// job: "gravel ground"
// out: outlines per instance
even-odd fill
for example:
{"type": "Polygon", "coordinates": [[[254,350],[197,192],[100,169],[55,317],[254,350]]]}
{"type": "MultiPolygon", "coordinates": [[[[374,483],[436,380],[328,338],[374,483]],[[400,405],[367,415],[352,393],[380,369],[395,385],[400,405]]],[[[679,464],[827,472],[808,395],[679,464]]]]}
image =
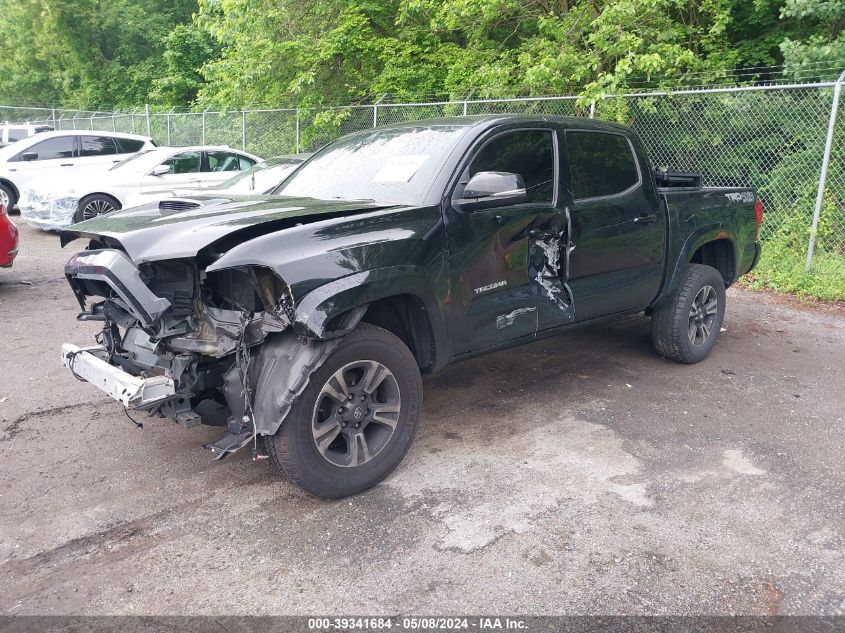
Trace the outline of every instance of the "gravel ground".
{"type": "Polygon", "coordinates": [[[843,423],[845,412],[845,319],[840,312],[809,311],[760,295],[731,289],[722,340],[705,362],[689,367],[662,360],[651,351],[645,317],[583,330],[452,366],[425,381],[425,405],[417,437],[406,460],[390,478],[367,493],[335,503],[312,498],[241,453],[217,463],[200,445],[220,434],[213,428],[184,429],[165,420],[150,420],[137,429],[114,402],[60,368],[58,351],[62,341],[89,343],[97,325],[75,322],[76,305],[61,270],[71,252],[60,250],[56,237],[21,225],[21,252],[14,268],[0,271],[0,318],[3,327],[0,396],[0,614],[380,614],[419,613],[616,614],[845,614],[843,423]]]}

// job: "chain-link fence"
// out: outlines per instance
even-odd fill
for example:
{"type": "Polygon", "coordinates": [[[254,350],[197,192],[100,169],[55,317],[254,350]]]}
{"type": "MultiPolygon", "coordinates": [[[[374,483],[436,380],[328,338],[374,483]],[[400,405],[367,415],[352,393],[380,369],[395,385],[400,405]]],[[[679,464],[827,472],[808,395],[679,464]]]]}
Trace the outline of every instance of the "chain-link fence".
{"type": "Polygon", "coordinates": [[[62,130],[109,130],[150,135],[161,145],[220,144],[240,148],[264,157],[314,150],[343,134],[386,124],[447,116],[516,113],[595,117],[625,123],[638,131],[656,168],[702,172],[706,186],[754,186],[767,207],[762,238],[781,241],[784,248],[808,251],[815,212],[818,216],[816,255],[845,257],[845,105],[837,118],[833,112],[834,96],[839,94],[833,81],[820,83],[651,92],[609,97],[585,106],[577,96],[415,103],[382,103],[318,109],[269,109],[220,112],[150,112],[148,108],[125,112],[0,107],[0,120],[42,122],[62,130]],[[833,123],[826,182],[820,204],[816,204],[829,123],[833,123]]]}

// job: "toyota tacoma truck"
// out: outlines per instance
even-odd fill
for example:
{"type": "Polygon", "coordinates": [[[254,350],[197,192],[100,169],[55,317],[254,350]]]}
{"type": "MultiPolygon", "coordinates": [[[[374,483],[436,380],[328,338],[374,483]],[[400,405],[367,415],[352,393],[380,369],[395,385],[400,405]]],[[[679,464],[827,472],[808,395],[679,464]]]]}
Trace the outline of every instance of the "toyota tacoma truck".
{"type": "Polygon", "coordinates": [[[512,115],[449,118],[390,125],[342,137],[315,154],[267,196],[216,193],[168,199],[81,222],[62,232],[62,245],[83,237],[88,246],[69,260],[64,271],[82,309],[78,319],[103,323],[94,346],[62,345],[62,361],[76,377],[88,381],[130,409],[168,417],[187,427],[202,423],[220,426],[222,437],[206,445],[217,458],[246,447],[304,489],[325,498],[339,498],[367,489],[391,473],[409,449],[422,405],[421,375],[436,372],[451,362],[532,341],[600,320],[639,313],[650,315],[655,349],[661,356],[688,364],[704,359],[717,341],[725,310],[725,289],[758,262],[762,206],[751,188],[703,188],[698,174],[654,172],[638,136],[628,127],[581,118],[512,115]]]}

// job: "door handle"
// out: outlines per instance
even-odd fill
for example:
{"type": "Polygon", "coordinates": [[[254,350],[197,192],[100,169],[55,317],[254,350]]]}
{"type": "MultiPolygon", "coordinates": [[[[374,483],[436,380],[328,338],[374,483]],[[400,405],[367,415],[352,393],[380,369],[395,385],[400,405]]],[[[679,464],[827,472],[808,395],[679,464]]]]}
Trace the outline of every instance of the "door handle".
{"type": "Polygon", "coordinates": [[[634,223],[643,224],[643,225],[656,223],[657,219],[656,215],[652,214],[650,215],[637,216],[633,220],[634,223]]]}
{"type": "Polygon", "coordinates": [[[71,163],[66,163],[64,164],[60,164],[60,166],[65,167],[72,166],[75,164],[71,163]]]}

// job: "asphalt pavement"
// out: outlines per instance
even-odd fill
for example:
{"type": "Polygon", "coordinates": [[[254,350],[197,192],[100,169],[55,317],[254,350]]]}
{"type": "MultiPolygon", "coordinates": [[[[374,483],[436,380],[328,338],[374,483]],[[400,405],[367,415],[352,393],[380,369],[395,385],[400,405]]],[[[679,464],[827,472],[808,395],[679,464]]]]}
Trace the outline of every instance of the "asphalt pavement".
{"type": "Polygon", "coordinates": [[[21,251],[14,268],[0,270],[0,590],[0,614],[845,614],[845,432],[845,317],[842,310],[810,310],[764,295],[730,289],[724,332],[708,360],[689,367],[658,358],[650,347],[648,319],[641,317],[585,329],[451,366],[424,381],[425,405],[414,445],[396,472],[372,491],[334,503],[309,496],[242,452],[217,463],[201,445],[220,434],[214,427],[186,429],[166,420],[150,419],[137,429],[118,405],[59,366],[61,342],[90,343],[98,326],[74,321],[78,308],[61,271],[74,246],[61,250],[56,236],[25,227],[19,217],[21,251]]]}

